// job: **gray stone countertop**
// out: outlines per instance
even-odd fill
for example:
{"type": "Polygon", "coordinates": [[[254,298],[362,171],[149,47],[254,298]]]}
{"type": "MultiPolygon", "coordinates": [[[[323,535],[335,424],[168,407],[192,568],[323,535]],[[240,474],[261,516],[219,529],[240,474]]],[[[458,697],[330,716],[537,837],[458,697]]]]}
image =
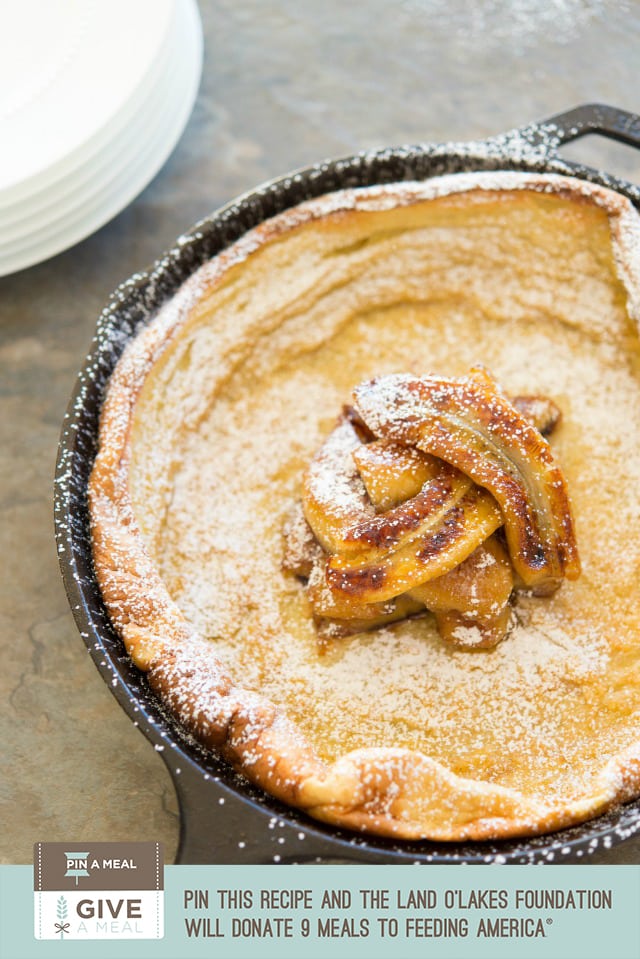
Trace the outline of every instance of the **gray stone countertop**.
{"type": "MultiPolygon", "coordinates": [[[[171,781],[159,757],[118,706],[88,656],[70,614],[59,573],[53,537],[52,482],[58,437],[66,404],[94,330],[96,318],[113,288],[131,273],[144,267],[197,219],[257,183],[316,160],[381,145],[485,137],[586,102],[603,102],[638,111],[633,95],[640,33],[640,9],[631,2],[500,0],[476,4],[453,0],[368,1],[355,4],[291,0],[200,0],[205,36],[204,74],[197,103],[185,133],[165,168],[128,208],[89,239],[49,261],[0,280],[0,529],[3,563],[0,579],[0,637],[2,648],[3,823],[0,860],[10,863],[30,863],[35,840],[161,840],[171,862],[178,842],[178,809],[171,781]]],[[[640,153],[599,138],[572,146],[566,153],[640,182],[640,153]]],[[[592,862],[640,863],[639,838],[593,857],[592,862]]]]}

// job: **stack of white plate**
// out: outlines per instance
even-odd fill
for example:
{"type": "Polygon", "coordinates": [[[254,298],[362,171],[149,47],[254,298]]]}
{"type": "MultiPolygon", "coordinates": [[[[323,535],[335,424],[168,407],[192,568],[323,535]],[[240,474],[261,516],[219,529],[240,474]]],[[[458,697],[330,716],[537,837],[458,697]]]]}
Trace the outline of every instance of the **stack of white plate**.
{"type": "Polygon", "coordinates": [[[17,0],[3,5],[0,50],[0,277],[46,259],[93,233],[132,201],[161,168],[179,139],[193,107],[202,68],[202,31],[196,0],[17,0]]]}

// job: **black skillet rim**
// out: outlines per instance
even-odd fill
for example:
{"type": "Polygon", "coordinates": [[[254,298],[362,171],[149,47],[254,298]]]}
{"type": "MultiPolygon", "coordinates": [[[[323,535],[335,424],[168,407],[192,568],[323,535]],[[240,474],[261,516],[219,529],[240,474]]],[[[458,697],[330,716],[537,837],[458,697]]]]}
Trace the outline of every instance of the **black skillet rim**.
{"type": "Polygon", "coordinates": [[[283,862],[496,863],[579,862],[599,848],[613,846],[640,832],[640,800],[612,810],[598,818],[560,832],[527,839],[468,843],[403,842],[361,836],[330,828],[280,804],[242,780],[214,756],[207,753],[177,726],[150,690],[143,675],[133,666],[111,625],[93,575],[85,490],[95,451],[99,411],[106,382],[125,345],[196,268],[260,222],[307,199],[340,189],[407,180],[422,180],[447,173],[503,169],[571,175],[613,189],[640,205],[639,187],[602,172],[561,159],[556,152],[559,145],[591,131],[640,147],[640,117],[608,106],[591,104],[485,141],[395,147],[324,162],[273,180],[247,193],[200,221],[144,273],[135,274],[117,288],[99,319],[96,335],[74,389],[62,429],[57,463],[54,506],[59,560],[67,595],[79,631],[99,671],[128,715],[160,752],[174,779],[181,807],[181,839],[178,862],[283,862]],[[202,826],[216,829],[215,841],[202,833],[202,826]],[[283,835],[296,836],[298,843],[284,843],[283,835]]]}

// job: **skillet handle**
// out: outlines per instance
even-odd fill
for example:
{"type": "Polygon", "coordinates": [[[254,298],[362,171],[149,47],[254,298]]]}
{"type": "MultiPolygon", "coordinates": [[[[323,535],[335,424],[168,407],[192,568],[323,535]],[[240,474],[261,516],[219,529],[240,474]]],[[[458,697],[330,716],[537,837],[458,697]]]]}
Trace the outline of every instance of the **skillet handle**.
{"type": "Polygon", "coordinates": [[[559,152],[560,146],[588,134],[596,134],[640,149],[640,115],[603,104],[585,104],[543,120],[509,132],[500,137],[492,138],[485,142],[495,148],[497,162],[502,162],[509,157],[516,167],[522,165],[523,155],[528,159],[527,169],[531,161],[542,170],[549,172],[568,173],[608,186],[628,197],[636,206],[640,206],[640,187],[629,181],[565,158],[559,152]]]}
{"type": "MultiPolygon", "coordinates": [[[[324,835],[321,827],[302,821],[290,810],[283,807],[280,815],[273,809],[280,805],[273,800],[268,806],[246,796],[242,798],[217,775],[206,775],[201,767],[178,749],[163,750],[162,757],[173,779],[180,811],[180,837],[175,864],[299,864],[319,861],[341,863],[384,861],[387,856],[354,846],[348,841],[324,835]]],[[[396,856],[402,862],[403,854],[396,856]]]]}
{"type": "Polygon", "coordinates": [[[597,133],[609,138],[640,149],[640,115],[604,104],[586,104],[551,117],[537,125],[547,134],[551,132],[555,145],[568,142],[590,133],[597,133]]]}

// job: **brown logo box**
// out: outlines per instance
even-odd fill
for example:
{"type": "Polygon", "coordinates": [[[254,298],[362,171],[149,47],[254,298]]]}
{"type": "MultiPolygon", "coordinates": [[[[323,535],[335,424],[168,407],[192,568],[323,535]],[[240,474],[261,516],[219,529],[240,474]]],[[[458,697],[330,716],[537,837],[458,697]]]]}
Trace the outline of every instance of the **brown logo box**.
{"type": "Polygon", "coordinates": [[[118,890],[160,890],[164,888],[162,844],[150,842],[53,843],[39,842],[34,845],[34,891],[95,890],[107,891],[118,890]]]}

